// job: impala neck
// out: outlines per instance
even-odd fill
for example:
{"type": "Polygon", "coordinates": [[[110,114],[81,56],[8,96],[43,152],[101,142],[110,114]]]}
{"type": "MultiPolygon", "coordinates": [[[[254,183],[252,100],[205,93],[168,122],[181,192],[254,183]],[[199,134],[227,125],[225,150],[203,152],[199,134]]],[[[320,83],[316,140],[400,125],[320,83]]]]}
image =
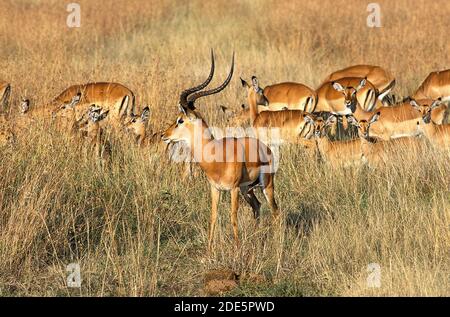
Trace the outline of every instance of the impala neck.
{"type": "Polygon", "coordinates": [[[368,120],[376,113],[364,110],[359,104],[360,103],[356,103],[356,104],[354,107],[354,112],[351,108],[354,117],[359,121],[362,120],[368,120]]]}
{"type": "Polygon", "coordinates": [[[258,115],[258,107],[256,103],[256,101],[249,97],[248,100],[249,106],[250,124],[253,125],[253,124],[256,119],[258,115]]]}
{"type": "Polygon", "coordinates": [[[204,163],[205,159],[205,149],[210,142],[214,140],[214,138],[208,125],[201,119],[197,119],[197,121],[194,125],[194,129],[193,129],[191,137],[189,140],[188,145],[190,149],[192,156],[195,161],[199,163],[201,167],[204,163]]]}
{"type": "Polygon", "coordinates": [[[430,136],[432,137],[436,132],[436,126],[435,124],[432,120],[428,123],[420,122],[419,127],[422,131],[425,136],[430,136]]]}

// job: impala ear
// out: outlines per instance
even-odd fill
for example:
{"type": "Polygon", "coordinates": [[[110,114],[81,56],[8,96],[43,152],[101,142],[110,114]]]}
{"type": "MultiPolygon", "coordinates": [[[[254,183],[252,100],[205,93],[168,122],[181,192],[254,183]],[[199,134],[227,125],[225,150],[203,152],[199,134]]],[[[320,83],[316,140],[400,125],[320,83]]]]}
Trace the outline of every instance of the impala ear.
{"type": "Polygon", "coordinates": [[[339,92],[343,92],[345,90],[341,84],[336,82],[332,82],[332,85],[335,90],[339,92]]]}
{"type": "Polygon", "coordinates": [[[325,124],[326,126],[330,126],[335,124],[337,121],[337,117],[334,115],[330,115],[327,120],[325,124]]]}
{"type": "Polygon", "coordinates": [[[98,116],[98,120],[96,121],[101,121],[105,119],[108,115],[109,114],[109,110],[106,111],[102,113],[98,116]]]}
{"type": "Polygon", "coordinates": [[[377,113],[373,115],[369,121],[369,124],[371,124],[377,121],[378,121],[379,118],[381,114],[382,113],[378,112],[377,113]]]}
{"type": "Polygon", "coordinates": [[[179,105],[179,111],[185,115],[187,115],[187,108],[180,104],[179,105]]]}
{"type": "Polygon", "coordinates": [[[364,88],[367,82],[367,78],[363,78],[360,82],[358,86],[357,88],[356,86],[356,91],[358,91],[363,88],[364,88]]]}
{"type": "Polygon", "coordinates": [[[304,121],[310,124],[314,125],[315,123],[314,119],[309,115],[311,114],[306,113],[302,115],[304,116],[303,117],[304,121]]]}
{"type": "Polygon", "coordinates": [[[241,83],[243,88],[249,88],[250,86],[245,80],[240,77],[241,83]]]}
{"type": "Polygon", "coordinates": [[[440,106],[440,105],[442,101],[442,97],[439,97],[437,100],[433,101],[433,102],[430,107],[430,111],[431,110],[439,106],[440,106]]]}
{"type": "Polygon", "coordinates": [[[349,123],[357,127],[359,127],[359,123],[353,115],[347,115],[346,118],[348,123],[349,123]]]}
{"type": "Polygon", "coordinates": [[[416,100],[412,99],[409,102],[412,107],[418,111],[421,111],[421,109],[419,105],[416,100]]]}
{"type": "Polygon", "coordinates": [[[150,113],[150,110],[148,106],[146,106],[143,110],[141,116],[141,120],[144,122],[148,121],[150,113]]]}
{"type": "Polygon", "coordinates": [[[258,91],[259,87],[259,84],[258,80],[256,76],[252,76],[252,85],[254,90],[257,91],[258,91]]]}
{"type": "Polygon", "coordinates": [[[28,99],[22,98],[22,103],[21,101],[20,110],[22,114],[23,112],[23,114],[28,112],[30,108],[30,100],[28,99]]]}

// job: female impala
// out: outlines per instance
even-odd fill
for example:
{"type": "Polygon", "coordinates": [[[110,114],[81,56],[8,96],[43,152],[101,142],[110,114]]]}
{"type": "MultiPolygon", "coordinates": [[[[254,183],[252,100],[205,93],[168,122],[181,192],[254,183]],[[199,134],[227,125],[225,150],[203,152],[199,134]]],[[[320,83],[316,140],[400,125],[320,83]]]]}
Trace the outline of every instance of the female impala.
{"type": "Polygon", "coordinates": [[[415,110],[417,110],[421,115],[421,120],[417,120],[417,128],[420,133],[424,135],[430,142],[434,146],[439,149],[446,150],[450,150],[450,124],[443,124],[439,125],[435,123],[432,117],[432,112],[434,108],[438,107],[441,100],[439,99],[431,105],[420,105],[414,102],[411,103],[415,110]]]}
{"type": "Polygon", "coordinates": [[[450,69],[448,70],[431,72],[420,86],[412,96],[413,99],[436,99],[441,98],[445,101],[450,101],[450,69]]]}
{"type": "Polygon", "coordinates": [[[259,216],[260,204],[253,191],[255,187],[261,186],[272,211],[274,215],[278,214],[278,209],[274,197],[274,174],[272,157],[270,149],[257,139],[247,137],[241,138],[229,138],[215,139],[202,117],[196,112],[194,103],[198,98],[218,93],[228,85],[232,77],[234,66],[234,55],[229,75],[223,84],[217,88],[206,91],[201,91],[209,82],[209,78],[201,85],[186,90],[181,94],[179,102],[180,113],[175,122],[163,133],[162,138],[166,143],[177,142],[186,142],[189,146],[194,159],[205,173],[210,184],[212,201],[211,216],[208,244],[208,250],[212,251],[212,243],[214,235],[217,211],[221,191],[231,191],[231,220],[235,242],[239,246],[237,216],[240,190],[246,201],[252,207],[256,220],[259,216]]]}
{"type": "MultiPolygon", "coordinates": [[[[382,68],[378,66],[368,65],[355,65],[334,72],[327,77],[323,82],[323,83],[336,81],[340,79],[348,77],[352,77],[367,78],[368,81],[373,84],[375,88],[379,91],[383,91],[387,88],[394,78],[389,72],[382,68]]],[[[388,98],[388,102],[393,103],[392,97],[391,99],[389,95],[384,98],[388,98]]]]}
{"type": "Polygon", "coordinates": [[[379,111],[367,119],[358,120],[353,116],[349,115],[347,119],[349,123],[355,125],[358,129],[358,134],[360,139],[361,149],[361,156],[363,160],[369,164],[369,166],[374,167],[378,166],[392,160],[393,154],[403,154],[402,159],[410,157],[416,157],[413,155],[404,155],[405,151],[414,151],[420,149],[423,144],[423,140],[415,137],[403,137],[392,140],[386,141],[374,139],[370,137],[370,130],[374,123],[378,121],[381,116],[379,111]]]}
{"type": "Polygon", "coordinates": [[[18,124],[26,125],[30,120],[41,119],[49,119],[55,116],[55,113],[59,111],[62,105],[70,103],[75,96],[80,96],[79,105],[75,108],[76,120],[80,119],[86,112],[91,104],[100,104],[104,110],[109,110],[108,121],[114,127],[119,128],[124,116],[132,114],[134,111],[135,97],[133,92],[123,85],[116,83],[99,82],[97,83],[91,83],[80,85],[73,85],[66,89],[59,95],[55,98],[47,105],[35,107],[30,105],[29,99],[24,99],[21,105],[20,110],[21,115],[15,118],[18,124]],[[131,100],[131,107],[123,107],[124,99],[131,100]]]}
{"type": "MultiPolygon", "coordinates": [[[[391,107],[385,107],[381,108],[376,111],[369,111],[365,110],[360,106],[356,96],[358,90],[363,88],[367,83],[366,79],[362,79],[356,88],[344,86],[337,82],[333,86],[336,91],[342,94],[344,99],[344,103],[347,108],[358,121],[364,120],[369,121],[378,111],[380,114],[380,119],[374,122],[371,127],[371,136],[386,140],[393,138],[408,136],[413,136],[417,135],[417,129],[416,124],[417,120],[421,115],[411,107],[410,103],[404,102],[391,107]]],[[[443,106],[438,109],[434,109],[433,116],[438,122],[442,122],[445,111],[445,106],[443,106]]],[[[430,103],[433,101],[427,100],[421,100],[417,102],[425,105],[430,103]]]]}
{"type": "Polygon", "coordinates": [[[315,106],[317,98],[314,90],[302,84],[290,82],[279,83],[268,86],[266,86],[263,90],[259,85],[258,79],[253,75],[251,79],[252,83],[251,85],[241,78],[242,85],[247,91],[247,98],[249,107],[255,106],[264,106],[265,108],[258,108],[258,112],[267,110],[272,111],[290,109],[302,110],[312,112],[315,106]]]}
{"type": "Polygon", "coordinates": [[[123,115],[119,109],[125,97],[127,96],[131,102],[131,107],[128,107],[128,115],[134,113],[135,109],[135,95],[130,89],[119,83],[105,82],[96,82],[94,83],[90,83],[70,86],[59,95],[49,104],[50,108],[58,107],[62,104],[69,102],[77,94],[81,93],[80,106],[77,107],[77,116],[85,113],[89,105],[94,104],[100,104],[105,111],[110,110],[109,120],[120,120],[123,115]]]}
{"type": "Polygon", "coordinates": [[[325,122],[321,117],[314,118],[309,114],[304,114],[304,120],[309,123],[314,127],[314,136],[316,144],[316,149],[319,159],[334,167],[342,166],[357,165],[361,163],[361,143],[359,139],[342,141],[330,141],[326,135],[326,129],[333,126],[337,120],[336,116],[331,114],[325,122]]]}
{"type": "Polygon", "coordinates": [[[351,114],[348,103],[349,97],[355,98],[364,110],[370,111],[381,108],[386,104],[385,97],[392,90],[395,85],[395,79],[381,92],[370,82],[367,79],[358,77],[345,77],[332,82],[327,82],[321,85],[317,90],[318,101],[314,112],[330,112],[342,115],[351,114]],[[337,87],[346,87],[342,90],[338,90],[337,87]]]}
{"type": "Polygon", "coordinates": [[[105,134],[104,129],[100,126],[100,122],[106,118],[109,113],[109,109],[103,112],[101,107],[96,107],[95,105],[91,105],[86,115],[81,118],[77,123],[77,127],[82,134],[85,140],[87,146],[85,149],[89,158],[93,154],[97,157],[101,159],[102,163],[109,163],[111,156],[111,145],[105,134]]]}

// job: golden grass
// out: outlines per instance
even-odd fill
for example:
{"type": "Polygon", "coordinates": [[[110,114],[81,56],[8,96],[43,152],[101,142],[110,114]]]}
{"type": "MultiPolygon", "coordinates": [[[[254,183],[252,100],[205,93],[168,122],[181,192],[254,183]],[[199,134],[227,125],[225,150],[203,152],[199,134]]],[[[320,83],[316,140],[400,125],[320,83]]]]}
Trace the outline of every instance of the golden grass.
{"type": "MultiPolygon", "coordinates": [[[[334,170],[307,160],[299,148],[284,147],[281,166],[276,179],[276,197],[283,215],[279,225],[271,225],[267,204],[263,204],[263,221],[256,230],[250,209],[242,203],[238,217],[243,249],[234,250],[229,219],[229,194],[223,195],[214,253],[209,257],[205,254],[209,216],[209,188],[203,175],[191,180],[181,180],[181,166],[166,161],[162,154],[150,155],[116,139],[110,171],[101,170],[96,162],[73,150],[73,142],[49,129],[36,126],[20,137],[15,147],[0,148],[0,295],[123,296],[203,295],[203,276],[209,269],[228,268],[241,274],[241,284],[229,295],[339,295],[410,296],[449,295],[449,257],[450,165],[446,156],[427,148],[422,156],[410,157],[406,151],[402,158],[376,170],[360,169],[334,170]],[[66,288],[66,264],[79,262],[83,281],[80,289],[66,288]],[[368,263],[380,263],[382,271],[381,288],[367,288],[368,263]],[[251,279],[256,275],[265,276],[259,284],[251,279]]],[[[234,80],[223,93],[199,101],[199,110],[211,125],[224,126],[217,104],[236,108],[246,100],[238,78],[256,74],[263,85],[281,81],[297,81],[316,87],[327,74],[336,69],[358,63],[377,64],[391,70],[397,77],[396,93],[405,96],[412,92],[430,71],[448,68],[448,38],[446,30],[450,8],[447,1],[381,1],[383,29],[366,28],[366,2],[328,1],[189,1],[79,1],[82,9],[82,28],[67,29],[65,5],[59,1],[5,1],[0,12],[0,77],[13,85],[13,107],[17,106],[19,96],[25,94],[38,104],[45,103],[71,84],[92,81],[119,81],[135,91],[139,105],[150,104],[152,129],[160,130],[175,117],[177,100],[180,90],[201,81],[208,72],[209,47],[216,49],[217,73],[214,83],[222,81],[228,71],[232,50],[236,51],[237,62],[234,80]]]]}

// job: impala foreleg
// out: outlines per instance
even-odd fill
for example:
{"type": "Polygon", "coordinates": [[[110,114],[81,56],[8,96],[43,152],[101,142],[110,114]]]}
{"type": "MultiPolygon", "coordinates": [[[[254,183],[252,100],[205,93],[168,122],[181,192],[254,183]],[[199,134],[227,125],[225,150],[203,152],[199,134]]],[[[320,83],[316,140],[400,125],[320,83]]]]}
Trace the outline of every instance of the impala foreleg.
{"type": "Polygon", "coordinates": [[[211,186],[211,197],[212,201],[211,210],[210,227],[209,230],[208,247],[208,251],[211,252],[212,250],[212,245],[214,237],[215,227],[217,218],[218,210],[218,206],[220,199],[220,191],[213,186],[211,186]]]}
{"type": "Polygon", "coordinates": [[[233,229],[233,233],[235,242],[238,249],[240,245],[238,233],[238,223],[237,216],[239,205],[239,188],[235,187],[237,188],[232,189],[231,192],[231,222],[233,229]]]}

